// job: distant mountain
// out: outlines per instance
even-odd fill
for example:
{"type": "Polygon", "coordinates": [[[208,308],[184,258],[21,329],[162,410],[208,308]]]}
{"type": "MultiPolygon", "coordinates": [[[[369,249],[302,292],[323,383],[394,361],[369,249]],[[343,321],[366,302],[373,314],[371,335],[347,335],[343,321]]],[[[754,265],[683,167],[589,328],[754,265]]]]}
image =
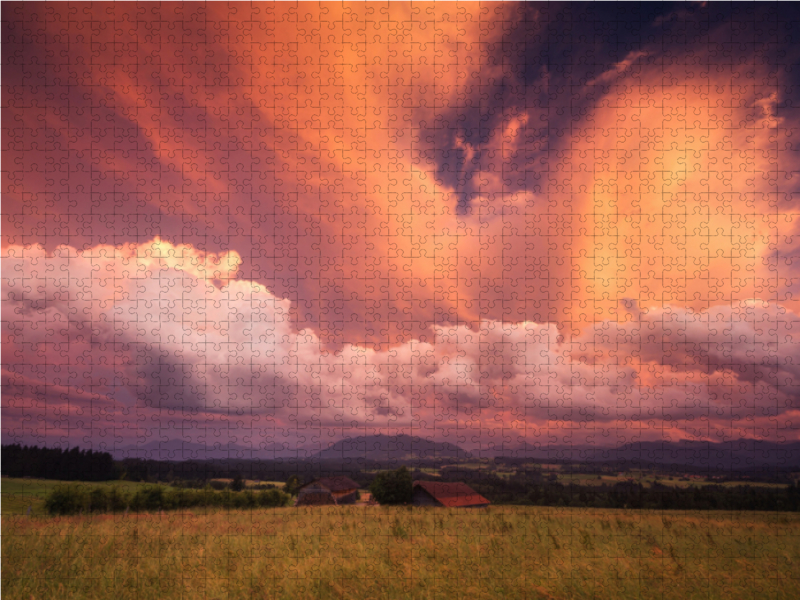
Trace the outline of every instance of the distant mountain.
{"type": "Polygon", "coordinates": [[[733,441],[718,443],[683,440],[679,442],[640,442],[624,445],[616,450],[617,459],[650,463],[673,464],[681,464],[727,470],[749,470],[761,468],[781,468],[800,467],[800,441],[783,444],[763,440],[739,439],[733,441]]]}
{"type": "Polygon", "coordinates": [[[508,457],[585,462],[627,463],[632,466],[665,465],[677,465],[695,468],[725,470],[749,470],[763,468],[800,468],[800,442],[779,443],[752,439],[739,439],[720,443],[685,440],[675,442],[661,441],[628,443],[617,448],[577,447],[528,447],[502,453],[508,457]]]}
{"type": "Polygon", "coordinates": [[[662,441],[629,443],[615,448],[582,446],[546,446],[530,445],[513,449],[497,449],[469,452],[450,442],[439,442],[410,435],[372,435],[343,439],[325,448],[290,448],[288,442],[264,444],[251,448],[235,444],[223,445],[219,443],[207,446],[201,443],[178,440],[152,440],[143,444],[108,450],[115,459],[136,458],[169,461],[233,459],[248,460],[294,459],[308,461],[331,461],[348,462],[354,467],[364,466],[368,463],[377,462],[389,467],[435,460],[469,460],[498,457],[547,461],[610,463],[621,469],[661,465],[682,466],[688,469],[704,469],[745,471],[757,469],[800,469],[800,442],[780,443],[749,439],[742,439],[721,443],[682,440],[675,442],[662,441]]]}
{"type": "Polygon", "coordinates": [[[178,439],[162,440],[152,440],[144,444],[128,446],[109,451],[115,459],[133,458],[168,461],[234,459],[269,459],[290,457],[307,458],[305,450],[288,449],[288,444],[274,443],[250,448],[234,444],[223,445],[218,442],[212,445],[185,441],[178,439]]]}
{"type": "Polygon", "coordinates": [[[471,454],[458,446],[448,442],[437,442],[424,438],[402,434],[392,436],[380,434],[353,438],[346,438],[311,456],[311,460],[367,460],[385,462],[416,461],[450,459],[466,460],[472,458],[471,454]]]}

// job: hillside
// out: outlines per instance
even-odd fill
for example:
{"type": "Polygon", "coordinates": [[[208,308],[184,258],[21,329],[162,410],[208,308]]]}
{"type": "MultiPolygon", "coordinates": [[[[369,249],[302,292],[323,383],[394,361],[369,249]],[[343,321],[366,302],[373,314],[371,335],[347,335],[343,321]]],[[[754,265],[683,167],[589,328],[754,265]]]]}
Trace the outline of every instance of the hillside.
{"type": "Polygon", "coordinates": [[[427,461],[448,459],[459,460],[469,459],[472,455],[456,445],[448,442],[437,442],[416,436],[402,435],[391,436],[383,435],[372,435],[344,439],[311,456],[311,460],[334,460],[391,461],[427,461]]]}
{"type": "Polygon", "coordinates": [[[778,443],[763,440],[739,439],[720,443],[684,440],[674,442],[666,441],[638,442],[624,444],[616,448],[568,447],[524,447],[503,454],[510,457],[577,462],[591,462],[624,463],[645,468],[657,465],[678,465],[703,469],[743,471],[757,469],[775,469],[800,468],[800,442],[778,443]]]}

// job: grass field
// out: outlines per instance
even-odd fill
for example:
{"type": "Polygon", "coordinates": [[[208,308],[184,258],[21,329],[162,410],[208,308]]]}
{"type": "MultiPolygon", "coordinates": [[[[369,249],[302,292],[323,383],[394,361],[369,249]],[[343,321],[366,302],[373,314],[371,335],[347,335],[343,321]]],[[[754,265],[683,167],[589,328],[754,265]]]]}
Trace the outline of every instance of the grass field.
{"type": "Polygon", "coordinates": [[[800,515],[783,513],[670,512],[497,506],[484,510],[467,510],[373,507],[336,507],[261,509],[242,512],[192,512],[157,515],[109,515],[53,518],[2,515],[2,598],[147,600],[180,598],[233,599],[243,598],[400,599],[547,599],[598,598],[621,599],[768,598],[792,600],[800,597],[800,515]]]}

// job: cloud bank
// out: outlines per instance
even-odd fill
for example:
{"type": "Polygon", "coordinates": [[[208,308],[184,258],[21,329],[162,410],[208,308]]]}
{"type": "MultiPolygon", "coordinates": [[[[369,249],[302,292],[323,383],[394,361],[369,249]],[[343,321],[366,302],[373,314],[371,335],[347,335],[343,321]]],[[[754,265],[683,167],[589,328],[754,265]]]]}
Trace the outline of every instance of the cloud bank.
{"type": "Polygon", "coordinates": [[[513,447],[543,439],[556,443],[614,443],[662,436],[725,439],[740,437],[794,438],[800,391],[800,317],[780,305],[753,301],[696,312],[668,306],[648,310],[629,300],[620,319],[587,326],[579,336],[566,340],[555,324],[484,322],[479,325],[431,326],[427,335],[384,350],[350,343],[333,353],[312,330],[297,328],[288,303],[256,282],[230,278],[241,260],[235,254],[211,255],[157,239],[138,246],[98,247],[85,251],[63,246],[49,256],[42,247],[9,247],[4,264],[4,428],[14,436],[76,437],[120,446],[155,436],[203,438],[258,445],[265,440],[290,439],[301,445],[366,432],[409,432],[430,437],[456,439],[471,446],[502,445],[513,447]]]}

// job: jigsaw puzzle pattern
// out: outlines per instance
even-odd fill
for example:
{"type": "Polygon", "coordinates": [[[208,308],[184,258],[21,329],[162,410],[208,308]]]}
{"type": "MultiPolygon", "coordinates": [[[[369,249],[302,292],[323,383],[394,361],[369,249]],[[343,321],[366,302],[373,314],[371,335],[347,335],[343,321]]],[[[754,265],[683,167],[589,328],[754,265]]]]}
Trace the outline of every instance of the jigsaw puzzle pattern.
{"type": "MultiPolygon", "coordinates": [[[[497,3],[3,4],[2,443],[109,451],[115,459],[337,461],[336,473],[305,472],[305,477],[346,475],[376,460],[416,463],[415,478],[429,461],[451,461],[455,473],[502,471],[500,459],[655,464],[672,462],[696,470],[775,472],[800,465],[798,435],[800,340],[797,261],[798,146],[796,6],[762,6],[497,3]]],[[[485,581],[521,577],[509,563],[523,561],[525,573],[548,568],[551,581],[568,576],[534,549],[527,528],[572,556],[614,551],[612,541],[633,527],[654,536],[655,520],[609,521],[588,511],[560,534],[561,522],[495,515],[462,517],[484,553],[508,556],[507,572],[480,572],[485,581]]],[[[387,561],[377,568],[370,540],[351,546],[340,559],[362,564],[361,578],[394,582],[400,595],[418,593],[386,538],[413,555],[412,538],[431,539],[431,553],[452,542],[453,565],[439,567],[445,581],[474,568],[454,522],[439,523],[436,515],[392,517],[308,512],[305,527],[319,531],[319,544],[336,544],[337,531],[382,538],[387,561]]],[[[331,589],[302,587],[326,580],[302,556],[308,549],[278,510],[266,522],[236,511],[228,521],[170,513],[145,526],[151,543],[204,527],[211,536],[274,537],[257,551],[226,542],[227,560],[253,574],[266,566],[236,552],[295,558],[296,597],[341,597],[351,588],[346,575],[331,589]]]]}

